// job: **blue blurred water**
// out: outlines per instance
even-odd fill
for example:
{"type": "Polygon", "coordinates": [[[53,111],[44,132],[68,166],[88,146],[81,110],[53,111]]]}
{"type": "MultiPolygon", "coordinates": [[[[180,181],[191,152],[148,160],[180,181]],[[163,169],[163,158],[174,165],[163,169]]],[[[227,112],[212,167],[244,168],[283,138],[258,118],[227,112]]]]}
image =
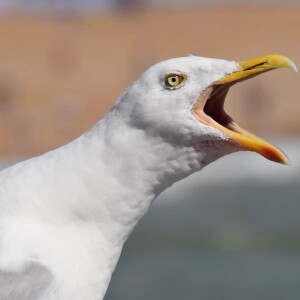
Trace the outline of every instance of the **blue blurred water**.
{"type": "Polygon", "coordinates": [[[162,205],[158,203],[152,207],[147,215],[137,228],[125,246],[121,259],[113,276],[106,299],[110,300],[187,299],[246,300],[251,299],[290,300],[298,299],[300,291],[300,189],[297,183],[281,185],[248,185],[202,188],[200,201],[198,190],[191,191],[184,200],[175,204],[162,205]]]}

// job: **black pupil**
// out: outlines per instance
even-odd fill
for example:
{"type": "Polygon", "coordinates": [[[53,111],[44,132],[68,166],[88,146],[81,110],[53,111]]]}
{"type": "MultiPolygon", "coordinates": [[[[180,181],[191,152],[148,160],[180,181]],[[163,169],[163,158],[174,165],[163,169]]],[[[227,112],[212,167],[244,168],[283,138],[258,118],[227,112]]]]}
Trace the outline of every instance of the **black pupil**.
{"type": "Polygon", "coordinates": [[[176,78],[174,77],[170,80],[174,83],[176,82],[176,78]]]}

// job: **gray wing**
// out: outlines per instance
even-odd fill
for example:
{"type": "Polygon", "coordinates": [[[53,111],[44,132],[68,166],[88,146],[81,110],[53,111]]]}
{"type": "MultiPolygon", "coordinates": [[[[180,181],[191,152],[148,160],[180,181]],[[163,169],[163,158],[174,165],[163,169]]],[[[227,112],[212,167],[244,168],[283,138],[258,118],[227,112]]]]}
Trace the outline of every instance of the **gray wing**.
{"type": "Polygon", "coordinates": [[[42,298],[49,289],[53,280],[52,274],[44,267],[36,263],[29,266],[25,271],[21,273],[5,272],[0,269],[0,300],[36,300],[42,298]]]}

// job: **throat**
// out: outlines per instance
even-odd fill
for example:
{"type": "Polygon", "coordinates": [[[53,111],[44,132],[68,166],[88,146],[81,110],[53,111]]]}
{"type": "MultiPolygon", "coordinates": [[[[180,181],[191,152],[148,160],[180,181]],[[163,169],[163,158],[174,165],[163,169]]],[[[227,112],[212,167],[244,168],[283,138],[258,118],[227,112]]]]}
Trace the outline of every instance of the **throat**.
{"type": "MultiPolygon", "coordinates": [[[[89,161],[97,162],[97,168],[91,168],[93,180],[96,186],[93,188],[99,197],[99,209],[104,210],[110,222],[116,224],[116,238],[120,238],[125,241],[135,225],[146,212],[153,201],[159,194],[175,182],[184,178],[192,173],[201,169],[203,165],[204,156],[193,146],[187,146],[177,147],[166,141],[162,137],[149,135],[146,131],[130,126],[124,122],[121,126],[122,130],[118,130],[111,124],[107,124],[107,122],[113,122],[113,118],[101,120],[93,132],[84,137],[90,139],[91,150],[90,150],[89,161]],[[92,155],[96,155],[95,159],[91,159],[92,155]],[[103,178],[101,174],[107,174],[103,178]]],[[[108,238],[114,238],[110,231],[108,238]]]]}
{"type": "Polygon", "coordinates": [[[227,128],[229,127],[233,120],[225,111],[224,109],[225,99],[227,94],[230,88],[216,87],[211,96],[209,97],[204,105],[203,110],[206,115],[210,117],[219,124],[227,128]]]}

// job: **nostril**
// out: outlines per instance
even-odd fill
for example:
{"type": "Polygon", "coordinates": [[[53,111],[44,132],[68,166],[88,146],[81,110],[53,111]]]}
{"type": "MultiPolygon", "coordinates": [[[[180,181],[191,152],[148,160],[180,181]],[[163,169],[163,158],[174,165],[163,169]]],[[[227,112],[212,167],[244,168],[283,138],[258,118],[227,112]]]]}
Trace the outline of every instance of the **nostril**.
{"type": "Polygon", "coordinates": [[[256,68],[267,64],[266,60],[265,62],[262,62],[248,68],[244,69],[244,71],[251,70],[256,68]]]}

